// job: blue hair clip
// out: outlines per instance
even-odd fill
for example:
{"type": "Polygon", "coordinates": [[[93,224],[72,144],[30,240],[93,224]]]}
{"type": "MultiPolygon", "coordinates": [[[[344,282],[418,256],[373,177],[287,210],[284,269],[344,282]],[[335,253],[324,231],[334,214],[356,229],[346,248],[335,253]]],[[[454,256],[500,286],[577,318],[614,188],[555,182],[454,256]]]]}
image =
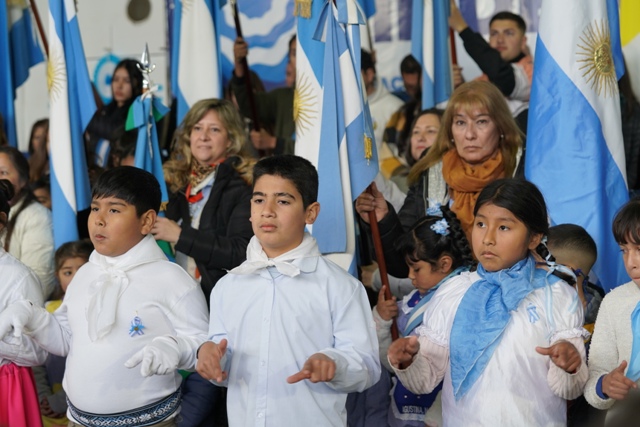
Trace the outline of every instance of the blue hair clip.
{"type": "Polygon", "coordinates": [[[440,235],[445,236],[449,235],[450,231],[449,230],[449,225],[446,219],[441,219],[430,226],[430,229],[435,232],[435,233],[440,235]]]}

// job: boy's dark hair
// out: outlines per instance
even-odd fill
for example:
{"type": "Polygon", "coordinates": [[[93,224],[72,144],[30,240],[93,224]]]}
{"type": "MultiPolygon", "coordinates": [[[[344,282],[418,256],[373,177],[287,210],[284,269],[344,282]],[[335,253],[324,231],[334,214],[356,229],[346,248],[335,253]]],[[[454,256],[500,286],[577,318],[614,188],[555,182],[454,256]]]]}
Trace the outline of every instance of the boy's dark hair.
{"type": "Polygon", "coordinates": [[[519,15],[507,11],[499,12],[492,17],[490,21],[489,26],[496,20],[509,20],[515,22],[518,28],[521,30],[523,34],[526,33],[526,24],[523,18],[519,15]]]}
{"type": "Polygon", "coordinates": [[[363,49],[362,51],[361,49],[361,71],[365,71],[369,69],[373,69],[375,73],[375,66],[372,55],[370,53],[363,49]]]}
{"type": "Polygon", "coordinates": [[[597,259],[597,247],[595,241],[583,227],[575,224],[561,224],[549,228],[547,242],[548,246],[552,246],[556,249],[561,250],[576,250],[583,254],[592,257],[594,260],[597,259]]]}
{"type": "Polygon", "coordinates": [[[422,68],[419,62],[409,53],[401,62],[400,67],[401,73],[406,74],[412,74],[421,73],[422,68]]]}
{"type": "Polygon", "coordinates": [[[640,244],[640,199],[637,198],[630,201],[622,207],[616,215],[613,222],[612,228],[615,240],[620,244],[628,244],[626,243],[640,244]]]}
{"type": "Polygon", "coordinates": [[[114,197],[122,200],[136,208],[136,212],[139,217],[149,210],[159,211],[161,202],[161,192],[159,184],[153,174],[138,168],[127,166],[123,166],[114,168],[103,173],[99,176],[92,189],[92,198],[96,199],[108,197],[114,197]]]}
{"type": "Polygon", "coordinates": [[[395,247],[398,252],[404,255],[405,259],[411,262],[425,261],[433,265],[444,255],[448,255],[453,259],[452,270],[462,266],[472,266],[474,262],[472,252],[464,232],[455,214],[447,206],[441,206],[442,216],[429,216],[422,218],[415,223],[408,232],[402,235],[395,243],[395,247]],[[449,234],[445,235],[438,234],[430,227],[443,219],[447,221],[449,234]]]}
{"type": "Polygon", "coordinates": [[[264,158],[255,164],[253,171],[253,187],[262,175],[269,175],[278,176],[291,182],[302,197],[303,206],[306,210],[308,206],[317,201],[319,181],[317,170],[308,160],[298,156],[292,155],[278,155],[264,158]]]}
{"type": "Polygon", "coordinates": [[[92,242],[88,239],[83,239],[81,240],[68,242],[61,245],[55,252],[55,272],[57,273],[62,267],[65,260],[77,257],[88,260],[94,248],[92,242]]]}

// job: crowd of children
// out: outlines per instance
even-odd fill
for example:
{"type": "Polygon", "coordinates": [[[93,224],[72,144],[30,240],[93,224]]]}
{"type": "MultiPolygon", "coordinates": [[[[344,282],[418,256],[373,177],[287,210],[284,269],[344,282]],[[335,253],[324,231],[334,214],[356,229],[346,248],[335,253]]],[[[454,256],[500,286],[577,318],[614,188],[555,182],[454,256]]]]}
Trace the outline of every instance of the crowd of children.
{"type": "MultiPolygon", "coordinates": [[[[403,61],[403,79],[415,76],[415,84],[406,83],[408,102],[389,119],[387,111],[375,120],[388,123],[381,140],[392,154],[406,153],[406,168],[391,177],[404,191],[396,208],[376,186],[354,203],[365,236],[371,211],[379,222],[388,271],[412,283],[411,291],[398,285],[389,299],[389,284],[381,288],[374,308],[370,289],[320,254],[316,240],[307,232],[319,215],[318,174],[311,162],[288,153],[294,152],[293,86],[257,96],[263,129],[248,134],[239,111],[248,110],[243,61],[249,47],[240,37],[234,43],[235,69],[229,88],[230,100],[203,99],[193,105],[175,135],[173,151],[163,170],[171,193],[165,217],[159,216],[161,193],[156,177],[133,166],[136,133],[123,131],[127,110],[142,88],[136,60],[118,63],[112,79],[113,101],[96,113],[86,133],[93,197],[87,221],[78,215],[86,239],[62,244],[54,253],[48,183],[48,120],[37,121],[32,130],[28,160],[15,148],[0,146],[0,289],[0,427],[225,426],[347,426],[354,427],[563,426],[636,425],[640,411],[640,243],[640,200],[632,200],[621,209],[612,226],[630,281],[606,295],[588,276],[598,256],[595,242],[583,228],[570,223],[549,227],[547,208],[540,190],[522,178],[523,148],[532,66],[526,50],[525,24],[521,17],[504,11],[491,18],[489,43],[470,29],[452,0],[449,24],[464,39],[466,49],[485,74],[476,81],[464,83],[459,66],[453,67],[455,90],[446,109],[420,111],[420,64],[403,61]],[[155,240],[172,244],[176,262],[170,262],[155,240]],[[248,153],[270,155],[258,161],[248,153]]],[[[394,97],[380,87],[368,52],[362,67],[370,103],[394,97]]],[[[295,74],[296,36],[289,43],[289,70],[295,74]]]]}

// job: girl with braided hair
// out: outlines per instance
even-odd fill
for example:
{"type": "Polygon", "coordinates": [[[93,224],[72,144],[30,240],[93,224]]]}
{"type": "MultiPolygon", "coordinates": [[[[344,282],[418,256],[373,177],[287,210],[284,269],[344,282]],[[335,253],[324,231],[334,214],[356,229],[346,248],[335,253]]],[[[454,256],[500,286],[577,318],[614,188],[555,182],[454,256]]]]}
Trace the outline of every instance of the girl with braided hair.
{"type": "Polygon", "coordinates": [[[521,179],[501,179],[492,182],[481,191],[475,204],[471,246],[479,264],[476,272],[459,274],[442,285],[425,309],[423,326],[417,328],[417,337],[397,339],[389,348],[388,359],[398,377],[409,390],[418,393],[430,393],[442,380],[442,413],[444,426],[477,425],[534,425],[557,426],[566,425],[566,400],[575,398],[581,394],[589,374],[585,358],[583,319],[583,310],[575,290],[554,274],[557,267],[550,256],[545,266],[537,266],[534,252],[544,258],[548,251],[543,241],[548,231],[547,212],[544,198],[535,185],[521,179]]]}
{"type": "MultiPolygon", "coordinates": [[[[399,303],[394,298],[385,301],[384,288],[379,293],[378,304],[373,310],[380,349],[381,361],[390,371],[386,356],[391,340],[390,327],[392,323],[392,318],[397,317],[397,325],[401,336],[416,335],[416,330],[423,320],[423,315],[429,302],[441,285],[464,271],[468,271],[474,262],[468,242],[457,218],[447,207],[431,208],[428,215],[420,220],[396,242],[396,249],[404,256],[409,269],[409,277],[416,289],[404,297],[399,303]]],[[[387,418],[391,427],[417,427],[442,425],[442,414],[438,396],[442,387],[440,383],[431,393],[419,395],[411,392],[398,380],[393,387],[391,405],[387,418]]]]}

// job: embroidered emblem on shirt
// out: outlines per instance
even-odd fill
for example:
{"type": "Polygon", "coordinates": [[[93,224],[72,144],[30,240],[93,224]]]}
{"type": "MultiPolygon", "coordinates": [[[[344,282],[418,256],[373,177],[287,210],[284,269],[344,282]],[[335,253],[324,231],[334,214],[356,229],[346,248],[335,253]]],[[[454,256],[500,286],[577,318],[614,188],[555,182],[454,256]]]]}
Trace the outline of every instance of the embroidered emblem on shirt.
{"type": "Polygon", "coordinates": [[[532,324],[537,322],[540,318],[537,312],[536,307],[536,306],[531,303],[527,306],[527,311],[529,315],[529,320],[532,324]]]}
{"type": "Polygon", "coordinates": [[[142,322],[140,318],[141,317],[135,316],[131,323],[129,334],[132,338],[133,337],[137,335],[142,335],[144,334],[143,330],[145,327],[142,323],[142,322]]]}

